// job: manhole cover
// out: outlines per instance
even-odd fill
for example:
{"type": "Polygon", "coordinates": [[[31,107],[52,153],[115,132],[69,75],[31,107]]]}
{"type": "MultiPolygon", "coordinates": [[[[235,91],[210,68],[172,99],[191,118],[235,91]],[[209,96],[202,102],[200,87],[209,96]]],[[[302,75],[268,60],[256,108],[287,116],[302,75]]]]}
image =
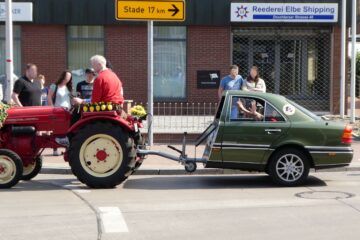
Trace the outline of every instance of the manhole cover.
{"type": "Polygon", "coordinates": [[[355,196],[355,194],[343,192],[333,191],[309,191],[307,192],[303,192],[295,194],[296,197],[307,199],[343,199],[350,198],[355,196]]]}

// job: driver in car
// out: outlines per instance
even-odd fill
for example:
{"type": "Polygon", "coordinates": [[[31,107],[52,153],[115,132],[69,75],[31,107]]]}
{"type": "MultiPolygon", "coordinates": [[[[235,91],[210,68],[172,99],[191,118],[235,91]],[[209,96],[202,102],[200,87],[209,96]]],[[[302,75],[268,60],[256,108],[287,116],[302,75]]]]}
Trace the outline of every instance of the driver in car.
{"type": "Polygon", "coordinates": [[[243,103],[240,98],[237,102],[237,105],[240,110],[241,111],[248,115],[248,116],[253,117],[255,121],[259,121],[263,120],[264,116],[261,113],[257,112],[257,108],[256,104],[257,104],[255,100],[252,100],[249,107],[247,109],[243,104],[243,103]]]}

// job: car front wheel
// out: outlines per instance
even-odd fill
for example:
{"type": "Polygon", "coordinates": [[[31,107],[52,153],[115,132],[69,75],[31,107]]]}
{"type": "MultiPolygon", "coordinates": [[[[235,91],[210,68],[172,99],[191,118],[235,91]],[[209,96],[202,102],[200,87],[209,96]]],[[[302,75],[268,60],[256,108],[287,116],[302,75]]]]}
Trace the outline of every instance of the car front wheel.
{"type": "Polygon", "coordinates": [[[297,149],[291,148],[283,149],[275,153],[271,160],[269,165],[268,172],[273,181],[278,184],[285,186],[296,186],[304,183],[308,176],[310,168],[309,161],[306,156],[303,152],[297,149]]]}

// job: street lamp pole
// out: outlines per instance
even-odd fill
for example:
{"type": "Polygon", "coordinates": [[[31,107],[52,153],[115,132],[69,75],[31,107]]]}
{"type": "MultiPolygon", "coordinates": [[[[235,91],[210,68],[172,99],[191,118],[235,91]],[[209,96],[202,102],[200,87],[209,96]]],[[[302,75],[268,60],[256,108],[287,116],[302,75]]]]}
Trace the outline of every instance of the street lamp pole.
{"type": "Polygon", "coordinates": [[[343,120],[345,113],[345,93],[346,73],[346,42],[347,44],[346,37],[346,0],[342,0],[342,10],[341,31],[341,67],[340,94],[340,116],[343,120]]]}
{"type": "Polygon", "coordinates": [[[353,0],[352,3],[352,44],[351,59],[352,57],[351,64],[351,76],[350,97],[351,101],[350,108],[350,122],[353,123],[355,122],[355,97],[356,77],[356,45],[357,19],[357,0],[353,0]]]}
{"type": "Polygon", "coordinates": [[[5,100],[9,103],[11,99],[11,95],[14,83],[13,80],[14,65],[13,64],[13,27],[12,6],[12,0],[6,0],[6,70],[7,86],[5,100]]]}

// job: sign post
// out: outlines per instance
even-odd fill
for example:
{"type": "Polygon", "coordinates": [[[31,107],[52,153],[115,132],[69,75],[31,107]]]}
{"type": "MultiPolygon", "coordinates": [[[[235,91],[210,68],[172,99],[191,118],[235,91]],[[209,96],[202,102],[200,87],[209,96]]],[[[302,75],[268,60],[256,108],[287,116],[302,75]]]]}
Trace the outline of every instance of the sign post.
{"type": "Polygon", "coordinates": [[[148,143],[151,147],[153,144],[153,124],[151,124],[153,117],[153,57],[154,53],[153,48],[153,21],[185,21],[185,0],[160,0],[162,1],[156,0],[145,1],[137,0],[115,0],[116,10],[115,16],[117,20],[138,21],[147,21],[148,53],[148,104],[147,111],[149,115],[147,119],[149,125],[148,132],[148,143]]]}
{"type": "Polygon", "coordinates": [[[149,125],[150,124],[151,124],[149,128],[148,129],[148,143],[151,147],[153,144],[153,126],[151,123],[153,119],[153,21],[148,21],[148,30],[147,28],[148,34],[148,109],[147,109],[149,114],[147,120],[149,125]]]}

